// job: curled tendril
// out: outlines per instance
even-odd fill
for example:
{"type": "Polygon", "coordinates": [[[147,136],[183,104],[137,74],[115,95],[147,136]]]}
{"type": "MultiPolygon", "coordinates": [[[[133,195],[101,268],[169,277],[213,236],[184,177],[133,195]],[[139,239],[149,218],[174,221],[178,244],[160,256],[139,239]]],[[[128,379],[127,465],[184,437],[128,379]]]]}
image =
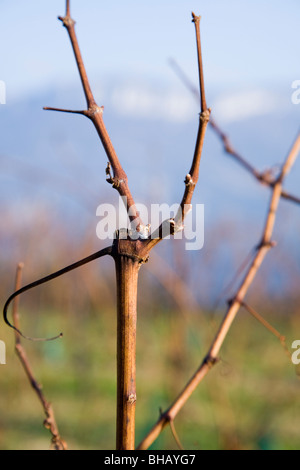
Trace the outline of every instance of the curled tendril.
{"type": "Polygon", "coordinates": [[[8,308],[10,304],[16,297],[25,292],[40,285],[48,282],[64,274],[80,267],[92,261],[101,257],[112,253],[112,247],[107,247],[85,258],[63,268],[62,269],[44,277],[29,284],[24,286],[13,293],[7,300],[4,307],[3,312],[3,317],[6,324],[17,332],[21,336],[26,339],[33,341],[51,341],[59,338],[64,335],[61,332],[59,335],[49,338],[33,338],[29,336],[25,335],[8,320],[8,308]]]}

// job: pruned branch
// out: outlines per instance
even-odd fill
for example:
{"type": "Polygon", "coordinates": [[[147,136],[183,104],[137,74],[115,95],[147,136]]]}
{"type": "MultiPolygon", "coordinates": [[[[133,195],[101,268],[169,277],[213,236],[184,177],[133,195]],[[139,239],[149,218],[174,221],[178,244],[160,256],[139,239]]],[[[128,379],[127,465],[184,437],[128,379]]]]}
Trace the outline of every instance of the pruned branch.
{"type": "Polygon", "coordinates": [[[173,403],[161,417],[138,447],[138,449],[147,449],[154,441],[169,422],[174,420],[176,416],[194,391],[210,370],[218,361],[218,355],[229,330],[241,306],[244,302],[244,299],[266,255],[274,245],[272,238],[277,210],[281,196],[283,182],[293,165],[300,150],[300,133],[299,133],[282,167],[280,174],[273,187],[267,216],[261,240],[256,249],[256,254],[243,280],[234,297],[228,303],[228,308],[222,323],[210,347],[208,352],[200,366],[173,403]]]}
{"type": "MultiPolygon", "coordinates": [[[[15,328],[15,350],[30,383],[38,398],[42,405],[46,418],[43,425],[51,432],[52,438],[52,445],[55,450],[67,450],[67,444],[61,437],[57,426],[53,409],[51,403],[47,401],[43,392],[42,387],[36,380],[25,350],[21,343],[20,335],[18,332],[20,328],[19,325],[19,316],[18,311],[19,297],[15,296],[13,304],[13,311],[12,315],[15,328]]],[[[23,263],[19,263],[16,274],[15,291],[20,290],[22,273],[23,267],[23,263]]]]}

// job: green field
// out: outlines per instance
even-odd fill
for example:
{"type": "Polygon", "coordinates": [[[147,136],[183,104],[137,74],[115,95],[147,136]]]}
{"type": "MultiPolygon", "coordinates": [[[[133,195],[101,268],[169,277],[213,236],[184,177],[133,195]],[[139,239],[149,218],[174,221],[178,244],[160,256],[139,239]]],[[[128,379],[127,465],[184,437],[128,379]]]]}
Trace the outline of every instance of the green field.
{"type": "MultiPolygon", "coordinates": [[[[300,449],[300,421],[299,378],[297,371],[277,339],[246,313],[241,311],[232,328],[221,351],[221,360],[211,371],[179,414],[175,422],[176,430],[185,449],[300,449]]],[[[39,343],[23,341],[37,379],[42,385],[47,399],[52,402],[60,432],[70,449],[113,449],[115,440],[115,398],[116,390],[115,313],[106,311],[92,314],[62,317],[50,311],[40,313],[39,320],[29,321],[30,313],[22,313],[22,324],[27,333],[46,336],[63,331],[64,337],[53,342],[39,343]]],[[[205,354],[220,318],[215,318],[215,326],[206,316],[193,314],[183,317],[177,312],[161,312],[148,314],[140,313],[138,323],[137,370],[136,445],[159,417],[159,409],[167,408],[199,365],[205,354]]],[[[12,331],[2,324],[0,336],[7,344],[7,364],[0,366],[0,449],[48,449],[50,445],[50,434],[43,426],[43,410],[28,382],[14,351],[14,336],[12,331]]],[[[269,315],[268,320],[286,337],[289,350],[293,340],[300,339],[300,320],[294,316],[272,319],[269,315]]],[[[176,444],[168,426],[153,445],[151,449],[177,449],[176,444]]]]}

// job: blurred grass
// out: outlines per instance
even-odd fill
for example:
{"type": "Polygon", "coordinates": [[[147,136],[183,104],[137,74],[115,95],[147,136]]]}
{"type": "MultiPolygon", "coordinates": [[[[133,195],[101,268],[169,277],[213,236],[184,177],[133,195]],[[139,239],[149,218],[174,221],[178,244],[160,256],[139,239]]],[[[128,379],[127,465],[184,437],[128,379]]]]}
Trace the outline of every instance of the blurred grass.
{"type": "MultiPolygon", "coordinates": [[[[221,359],[194,393],[175,421],[176,430],[185,449],[300,449],[300,421],[299,376],[277,339],[244,312],[240,313],[221,351],[221,359]]],[[[22,314],[21,321],[24,332],[43,336],[64,331],[64,337],[53,342],[37,343],[23,341],[37,379],[42,384],[47,399],[52,402],[60,432],[70,449],[113,449],[115,441],[115,402],[116,386],[115,311],[100,311],[96,314],[92,313],[65,317],[52,311],[41,311],[38,317],[29,312],[22,314]]],[[[160,408],[167,408],[199,365],[221,319],[216,317],[216,326],[206,316],[191,314],[184,317],[177,312],[162,311],[149,315],[140,311],[138,321],[136,437],[137,445],[158,418],[160,408]]],[[[14,335],[8,328],[1,326],[0,336],[7,344],[7,364],[0,367],[0,449],[48,449],[50,445],[50,434],[43,426],[43,410],[29,384],[14,352],[14,335]]],[[[267,319],[285,336],[289,347],[294,339],[300,339],[300,319],[294,316],[267,319]]],[[[176,449],[176,444],[168,426],[153,445],[151,449],[176,449]]]]}

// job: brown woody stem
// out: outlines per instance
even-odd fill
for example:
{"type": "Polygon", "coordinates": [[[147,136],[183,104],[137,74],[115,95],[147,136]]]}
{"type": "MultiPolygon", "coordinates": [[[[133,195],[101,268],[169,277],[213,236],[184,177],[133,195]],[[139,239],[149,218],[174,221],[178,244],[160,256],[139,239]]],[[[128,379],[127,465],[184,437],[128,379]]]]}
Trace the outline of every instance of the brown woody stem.
{"type": "Polygon", "coordinates": [[[139,261],[123,255],[116,257],[117,300],[117,417],[116,450],[133,450],[135,445],[135,415],[136,393],[136,333],[137,311],[137,288],[139,265],[139,261]]]}
{"type": "Polygon", "coordinates": [[[136,393],[136,334],[137,312],[137,293],[138,275],[140,267],[148,258],[147,252],[144,249],[145,243],[141,241],[133,241],[129,239],[120,239],[117,234],[113,249],[113,256],[115,260],[117,292],[117,415],[116,450],[133,450],[135,446],[135,415],[136,393]]]}

